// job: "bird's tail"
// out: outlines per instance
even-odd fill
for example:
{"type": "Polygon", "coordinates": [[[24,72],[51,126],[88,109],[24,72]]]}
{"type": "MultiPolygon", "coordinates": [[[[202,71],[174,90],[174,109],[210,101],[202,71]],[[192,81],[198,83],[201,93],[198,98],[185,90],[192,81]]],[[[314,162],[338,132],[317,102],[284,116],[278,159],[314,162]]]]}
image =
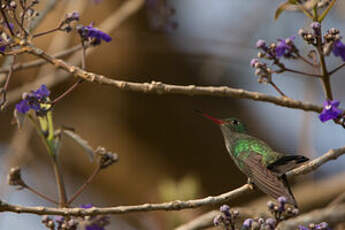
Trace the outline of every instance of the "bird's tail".
{"type": "Polygon", "coordinates": [[[287,179],[286,173],[285,175],[284,173],[281,177],[281,179],[284,184],[288,190],[290,197],[287,197],[288,201],[288,203],[289,203],[295,206],[295,208],[298,208],[298,206],[295,198],[292,192],[291,188],[287,179]]]}

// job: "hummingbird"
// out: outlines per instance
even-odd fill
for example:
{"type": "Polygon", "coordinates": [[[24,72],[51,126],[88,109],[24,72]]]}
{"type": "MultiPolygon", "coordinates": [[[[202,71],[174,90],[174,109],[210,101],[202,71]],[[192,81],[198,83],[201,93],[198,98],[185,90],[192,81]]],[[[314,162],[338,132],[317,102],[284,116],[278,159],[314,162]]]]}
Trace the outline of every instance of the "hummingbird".
{"type": "Polygon", "coordinates": [[[288,203],[296,207],[297,209],[297,202],[291,190],[285,173],[297,167],[302,163],[308,161],[309,159],[301,155],[287,155],[274,151],[270,146],[260,139],[248,134],[246,127],[239,119],[232,117],[224,119],[220,119],[198,111],[202,115],[216,123],[220,128],[224,137],[226,149],[238,168],[248,177],[249,184],[253,184],[262,191],[276,199],[282,196],[286,197],[288,203]]]}

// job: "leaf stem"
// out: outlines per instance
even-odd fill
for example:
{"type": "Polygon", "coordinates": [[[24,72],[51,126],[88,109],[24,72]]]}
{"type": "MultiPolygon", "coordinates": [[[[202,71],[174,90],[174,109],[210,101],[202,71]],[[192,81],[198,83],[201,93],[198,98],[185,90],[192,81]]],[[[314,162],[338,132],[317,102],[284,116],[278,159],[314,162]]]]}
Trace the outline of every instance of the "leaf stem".
{"type": "Polygon", "coordinates": [[[320,16],[321,17],[318,17],[317,21],[321,23],[327,15],[336,2],[336,0],[333,0],[323,12],[320,16]]]}
{"type": "Polygon", "coordinates": [[[62,174],[59,167],[58,161],[56,157],[52,158],[51,157],[51,161],[53,168],[58,188],[59,198],[59,207],[61,208],[68,207],[67,197],[66,193],[65,186],[62,174]]]}

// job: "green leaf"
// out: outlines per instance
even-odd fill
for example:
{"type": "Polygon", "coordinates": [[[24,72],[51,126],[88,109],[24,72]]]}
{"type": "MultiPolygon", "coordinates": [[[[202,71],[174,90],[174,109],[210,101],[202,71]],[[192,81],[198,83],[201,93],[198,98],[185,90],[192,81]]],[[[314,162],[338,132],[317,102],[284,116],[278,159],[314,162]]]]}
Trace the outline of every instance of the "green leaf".
{"type": "Polygon", "coordinates": [[[88,154],[90,161],[93,161],[95,157],[95,152],[93,148],[88,144],[87,140],[84,139],[74,132],[70,130],[64,129],[63,128],[63,133],[65,134],[82,147],[88,154]]]}
{"type": "Polygon", "coordinates": [[[296,2],[292,0],[290,0],[288,1],[283,3],[279,5],[275,12],[274,19],[277,20],[281,14],[283,12],[288,9],[291,5],[295,5],[297,3],[290,3],[292,2],[296,2]]]}

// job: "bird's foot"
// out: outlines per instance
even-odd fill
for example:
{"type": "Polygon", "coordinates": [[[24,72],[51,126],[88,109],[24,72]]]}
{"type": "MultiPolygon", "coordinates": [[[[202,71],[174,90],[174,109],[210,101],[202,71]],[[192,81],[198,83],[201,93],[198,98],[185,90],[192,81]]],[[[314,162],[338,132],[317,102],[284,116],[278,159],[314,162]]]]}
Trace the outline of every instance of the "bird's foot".
{"type": "Polygon", "coordinates": [[[250,178],[248,178],[247,183],[248,184],[250,189],[253,190],[255,189],[255,185],[254,184],[250,178]]]}

